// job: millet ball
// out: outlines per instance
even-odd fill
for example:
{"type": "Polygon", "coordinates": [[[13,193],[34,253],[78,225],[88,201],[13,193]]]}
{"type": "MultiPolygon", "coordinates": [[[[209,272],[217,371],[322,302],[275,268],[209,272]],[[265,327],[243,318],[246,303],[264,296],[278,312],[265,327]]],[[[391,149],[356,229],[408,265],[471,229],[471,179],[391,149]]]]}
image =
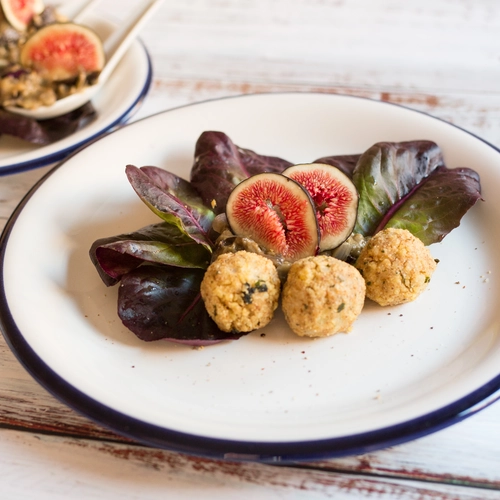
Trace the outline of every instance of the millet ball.
{"type": "Polygon", "coordinates": [[[271,320],[278,305],[281,284],[274,264],[267,258],[251,252],[239,251],[235,253],[223,253],[209,266],[201,283],[201,295],[208,313],[221,330],[227,332],[248,332],[266,326],[271,320]]]}
{"type": "Polygon", "coordinates": [[[283,287],[282,298],[282,307],[286,320],[293,331],[299,336],[320,337],[330,336],[337,333],[350,331],[354,322],[361,312],[364,304],[365,296],[365,283],[361,275],[352,265],[329,256],[323,255],[301,259],[293,263],[289,271],[287,279],[283,287]]]}
{"type": "Polygon", "coordinates": [[[436,267],[436,263],[429,250],[422,241],[405,229],[388,228],[379,232],[372,238],[368,242],[356,261],[355,266],[360,271],[366,282],[366,296],[382,306],[391,306],[413,301],[420,295],[427,286],[436,267]]]}

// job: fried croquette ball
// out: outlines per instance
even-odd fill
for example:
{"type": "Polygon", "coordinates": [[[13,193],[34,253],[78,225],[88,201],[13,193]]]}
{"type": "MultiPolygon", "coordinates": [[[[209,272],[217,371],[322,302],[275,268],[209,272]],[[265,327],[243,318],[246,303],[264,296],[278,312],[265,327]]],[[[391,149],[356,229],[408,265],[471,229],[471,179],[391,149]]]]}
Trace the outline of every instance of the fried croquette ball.
{"type": "Polygon", "coordinates": [[[405,229],[388,228],[378,233],[370,239],[365,247],[361,252],[355,264],[365,279],[367,297],[383,306],[391,306],[413,301],[427,286],[436,267],[436,262],[431,255],[429,250],[420,240],[405,229]]]}
{"type": "Polygon", "coordinates": [[[278,305],[281,284],[275,265],[267,258],[248,251],[237,251],[239,252],[222,254],[208,267],[201,284],[201,295],[208,313],[222,331],[229,332],[248,332],[266,326],[271,320],[278,305]]]}
{"type": "Polygon", "coordinates": [[[350,331],[354,322],[361,312],[365,298],[365,283],[361,275],[352,265],[329,256],[323,255],[301,259],[293,263],[289,271],[287,279],[283,287],[282,298],[282,308],[286,320],[292,330],[299,336],[320,337],[329,336],[339,332],[346,332],[350,331]]]}

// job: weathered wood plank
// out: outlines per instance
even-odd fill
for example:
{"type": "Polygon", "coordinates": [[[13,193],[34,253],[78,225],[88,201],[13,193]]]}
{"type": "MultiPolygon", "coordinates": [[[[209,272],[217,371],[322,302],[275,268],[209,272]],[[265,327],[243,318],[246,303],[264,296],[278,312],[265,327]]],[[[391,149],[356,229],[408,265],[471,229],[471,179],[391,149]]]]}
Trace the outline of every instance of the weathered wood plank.
{"type": "Polygon", "coordinates": [[[241,81],[213,80],[209,81],[193,80],[177,80],[166,78],[156,78],[151,92],[143,107],[134,118],[138,119],[160,111],[195,102],[217,98],[256,93],[300,91],[350,95],[393,103],[424,112],[472,132],[500,148],[500,92],[488,92],[480,93],[463,91],[454,93],[442,92],[431,89],[410,90],[404,89],[391,89],[387,87],[359,87],[353,86],[348,88],[337,85],[325,86],[320,85],[259,83],[254,81],[241,81]]]}
{"type": "MultiPolygon", "coordinates": [[[[246,81],[237,82],[229,81],[176,80],[156,78],[150,93],[143,106],[132,119],[132,122],[158,112],[196,102],[230,96],[255,93],[302,91],[351,95],[394,103],[425,112],[461,127],[483,138],[500,148],[500,93],[481,93],[465,92],[453,94],[421,91],[392,91],[388,89],[346,88],[339,86],[304,85],[261,83],[246,81]]],[[[0,178],[0,230],[4,225],[14,209],[25,194],[51,167],[44,168],[7,176],[0,178]]]]}
{"type": "Polygon", "coordinates": [[[332,460],[315,464],[315,466],[329,470],[336,470],[340,464],[340,470],[358,473],[367,473],[402,478],[421,479],[427,481],[447,482],[459,485],[488,487],[500,490],[500,452],[498,446],[500,442],[500,431],[498,424],[500,417],[500,401],[467,420],[441,431],[402,445],[359,456],[345,457],[338,461],[332,460]]]}
{"type": "Polygon", "coordinates": [[[42,432],[48,432],[88,437],[126,440],[82,417],[58,401],[38,384],[22,367],[7,346],[3,337],[0,337],[0,426],[17,428],[42,432]]]}
{"type": "MultiPolygon", "coordinates": [[[[158,77],[188,80],[210,80],[247,81],[281,84],[403,89],[426,89],[452,91],[497,92],[500,75],[498,56],[500,45],[500,9],[497,0],[420,0],[416,2],[400,2],[393,0],[323,0],[252,0],[234,0],[223,2],[216,0],[191,0],[183,2],[167,2],[158,13],[157,18],[141,36],[149,48],[156,64],[158,77]]],[[[116,17],[124,16],[131,1],[107,0],[101,8],[104,15],[116,17]]]]}
{"type": "MultiPolygon", "coordinates": [[[[303,91],[348,94],[396,103],[426,112],[465,128],[500,147],[500,104],[498,55],[500,51],[500,4],[495,0],[422,0],[414,2],[355,0],[253,0],[188,0],[184,2],[167,2],[142,36],[154,60],[155,80],[151,93],[135,119],[170,108],[202,100],[249,93],[303,91]]],[[[200,459],[134,445],[111,433],[62,405],[29,377],[0,338],[0,427],[16,427],[24,432],[0,430],[0,490],[3,498],[32,498],[32,491],[38,491],[37,498],[121,497],[126,498],[208,498],[336,498],[437,499],[500,498],[500,427],[500,402],[462,423],[416,441],[374,453],[311,464],[312,470],[279,469],[255,464],[236,464],[200,459]],[[68,436],[88,436],[99,441],[73,438],[68,436]],[[36,433],[57,433],[59,437],[36,433]]],[[[28,189],[46,172],[47,168],[0,178],[0,228],[28,189]]],[[[119,19],[134,0],[108,0],[100,4],[101,11],[119,19]]]]}
{"type": "MultiPolygon", "coordinates": [[[[500,489],[500,453],[498,449],[500,434],[498,423],[500,416],[500,402],[497,403],[461,423],[432,435],[411,442],[374,453],[308,464],[313,467],[338,472],[360,473],[401,478],[417,478],[422,480],[466,484],[500,489]]],[[[123,438],[93,423],[57,401],[34,381],[23,369],[5,345],[4,340],[0,338],[0,427],[5,426],[37,432],[56,433],[61,435],[90,437],[125,442],[123,438]]]]}
{"type": "Polygon", "coordinates": [[[241,498],[248,499],[319,499],[334,498],[340,500],[356,498],[403,500],[419,500],[423,499],[446,500],[499,499],[500,492],[488,489],[470,488],[427,482],[371,477],[360,474],[349,474],[247,463],[233,463],[196,458],[138,446],[71,438],[66,438],[0,430],[1,449],[0,460],[2,498],[31,499],[34,491],[38,500],[67,498],[178,499],[190,499],[198,497],[209,500],[241,498]]]}
{"type": "MultiPolygon", "coordinates": [[[[417,478],[432,481],[438,478],[445,481],[498,487],[499,481],[500,459],[494,443],[499,441],[490,439],[491,435],[499,432],[497,424],[500,412],[498,404],[468,422],[420,440],[377,453],[333,461],[317,465],[335,471],[417,478]]],[[[333,87],[263,84],[247,82],[181,81],[166,79],[156,79],[151,94],[136,119],[159,110],[200,100],[244,93],[275,92],[299,90],[318,92],[346,93],[406,105],[433,114],[462,126],[500,145],[500,96],[465,93],[451,97],[446,94],[414,93],[333,87]]],[[[58,402],[41,388],[27,375],[1,339],[0,344],[0,424],[37,431],[116,440],[121,438],[85,419],[58,402]]],[[[0,185],[0,223],[5,221],[25,193],[50,167],[2,178],[0,185]]]]}
{"type": "MultiPolygon", "coordinates": [[[[362,89],[324,88],[320,86],[304,86],[225,82],[181,81],[166,79],[156,79],[151,94],[136,119],[162,109],[199,100],[246,93],[275,92],[299,90],[340,93],[345,93],[407,105],[439,116],[500,144],[500,96],[465,93],[455,96],[420,93],[394,92],[362,89]]],[[[402,477],[420,477],[432,481],[436,474],[443,474],[452,483],[457,476],[463,482],[491,485],[498,485],[499,458],[487,435],[477,431],[489,423],[490,433],[495,431],[495,417],[496,405],[489,420],[480,413],[474,420],[486,418],[486,424],[470,425],[470,434],[463,435],[453,428],[415,442],[371,455],[329,462],[325,466],[333,469],[379,474],[389,474],[402,477]],[[461,454],[464,440],[470,444],[461,454]],[[478,464],[471,472],[470,463],[478,464]],[[452,461],[447,460],[448,455],[454,457],[452,461]],[[464,460],[473,456],[474,460],[464,460]]],[[[1,339],[0,348],[0,422],[5,425],[41,431],[109,439],[121,439],[112,433],[93,424],[56,401],[27,375],[1,339]]],[[[50,167],[2,178],[0,185],[0,220],[4,222],[25,193],[50,167]]],[[[460,426],[468,426],[467,421],[460,426]]]]}

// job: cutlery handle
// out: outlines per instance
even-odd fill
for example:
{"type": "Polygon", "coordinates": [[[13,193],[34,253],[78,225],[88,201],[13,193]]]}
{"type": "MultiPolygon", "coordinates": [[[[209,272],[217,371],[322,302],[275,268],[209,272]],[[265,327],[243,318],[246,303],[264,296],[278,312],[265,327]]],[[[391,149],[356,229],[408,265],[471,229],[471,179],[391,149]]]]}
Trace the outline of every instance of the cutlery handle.
{"type": "Polygon", "coordinates": [[[105,80],[112,72],[139,32],[160,6],[164,0],[153,0],[148,2],[141,2],[138,8],[135,9],[125,22],[120,25],[108,38],[104,43],[104,49],[107,59],[106,65],[100,75],[100,79],[105,80]]]}
{"type": "Polygon", "coordinates": [[[72,13],[68,16],[70,20],[80,25],[85,18],[95,9],[96,5],[100,3],[103,0],[85,0],[79,7],[77,11],[72,13]]]}

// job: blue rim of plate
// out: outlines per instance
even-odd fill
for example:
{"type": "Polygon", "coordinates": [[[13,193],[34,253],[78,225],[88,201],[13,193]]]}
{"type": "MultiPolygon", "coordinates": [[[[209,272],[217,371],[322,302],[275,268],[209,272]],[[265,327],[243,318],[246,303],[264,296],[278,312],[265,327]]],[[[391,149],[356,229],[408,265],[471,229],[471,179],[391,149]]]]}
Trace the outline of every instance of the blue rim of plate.
{"type": "MultiPolygon", "coordinates": [[[[220,439],[180,432],[145,422],[113,409],[88,396],[70,384],[41,359],[24,338],[11,314],[4,288],[4,268],[5,254],[9,237],[18,217],[31,197],[53,172],[64,165],[64,160],[42,177],[20,202],[9,219],[0,237],[0,329],[8,345],[19,361],[35,380],[60,401],[104,428],[142,444],[177,452],[215,459],[281,464],[319,460],[367,453],[414,440],[458,423],[482,410],[500,399],[500,373],[487,383],[452,403],[408,421],[367,432],[319,440],[284,442],[239,441],[220,439]]],[[[428,114],[399,104],[383,103],[420,113],[458,129],[479,140],[500,154],[500,149],[474,134],[460,127],[428,114]]],[[[203,103],[197,102],[160,112],[165,113],[203,103]]],[[[211,99],[203,102],[231,99],[249,96],[243,95],[211,99]]],[[[373,101],[373,99],[348,95],[343,97],[373,101]]],[[[126,126],[132,126],[150,117],[146,117],[126,126]]]]}
{"type": "Polygon", "coordinates": [[[150,89],[152,82],[152,77],[153,73],[151,57],[145,45],[139,41],[146,57],[147,67],[147,73],[142,88],[134,100],[124,112],[113,121],[98,131],[82,140],[65,148],[38,158],[19,163],[14,163],[10,165],[0,166],[0,177],[6,175],[30,170],[42,167],[62,160],[72,153],[91,142],[105,133],[128,121],[139,108],[150,89]]]}

